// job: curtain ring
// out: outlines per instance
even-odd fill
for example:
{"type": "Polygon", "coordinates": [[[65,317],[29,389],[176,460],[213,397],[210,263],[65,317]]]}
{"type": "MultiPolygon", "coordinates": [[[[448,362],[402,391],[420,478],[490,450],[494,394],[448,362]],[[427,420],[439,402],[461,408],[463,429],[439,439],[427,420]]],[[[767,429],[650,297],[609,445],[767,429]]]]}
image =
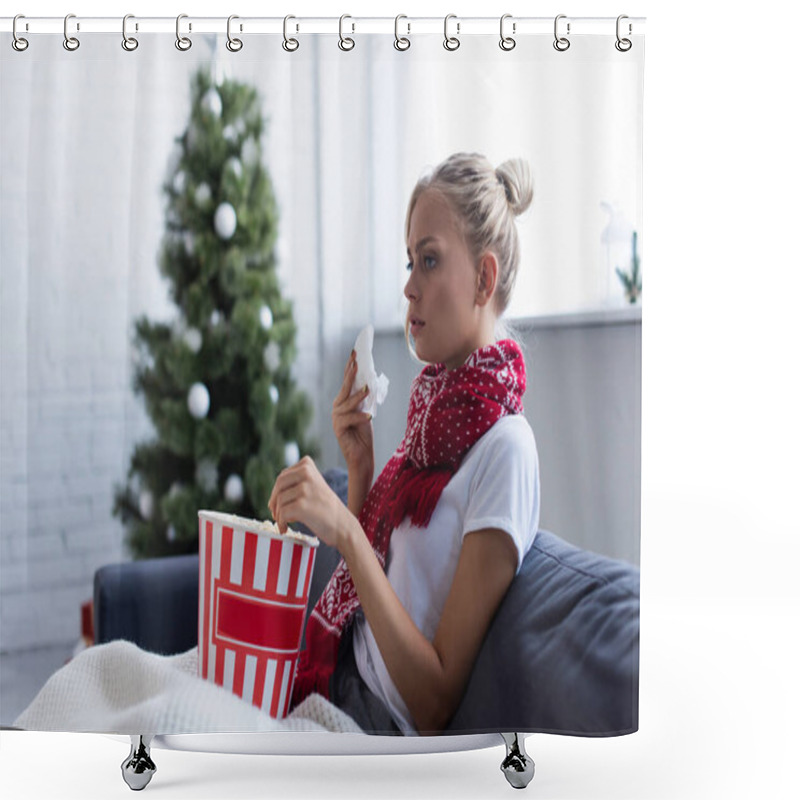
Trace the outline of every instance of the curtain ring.
{"type": "MultiPolygon", "coordinates": [[[[450,19],[456,18],[456,14],[449,14],[445,17],[444,24],[444,38],[443,47],[449,51],[454,51],[458,49],[460,45],[460,40],[456,37],[452,37],[448,36],[448,24],[450,19]]],[[[456,33],[460,33],[460,23],[457,23],[456,33]]]]}
{"type": "MultiPolygon", "coordinates": [[[[516,45],[516,41],[511,37],[506,37],[504,34],[504,23],[506,19],[512,18],[512,14],[505,14],[501,17],[500,24],[500,41],[499,45],[502,50],[507,51],[513,50],[516,45]]],[[[516,33],[516,27],[515,23],[512,23],[512,32],[516,33]]]]}
{"type": "Polygon", "coordinates": [[[80,41],[75,37],[68,36],[68,22],[70,18],[75,18],[76,14],[67,14],[64,21],[64,40],[63,45],[65,49],[71,52],[77,50],[80,45],[80,41]]]}
{"type": "Polygon", "coordinates": [[[299,46],[299,41],[295,38],[288,38],[287,34],[288,20],[297,18],[291,15],[288,15],[284,18],[283,33],[284,40],[282,44],[284,50],[288,52],[292,52],[297,50],[299,46]]]}
{"type": "MultiPolygon", "coordinates": [[[[395,19],[395,38],[394,47],[399,51],[403,51],[408,50],[411,45],[410,39],[408,38],[399,36],[399,19],[407,19],[407,15],[398,15],[395,19]]],[[[410,23],[407,22],[408,32],[410,35],[410,23]]]]}
{"type": "Polygon", "coordinates": [[[28,40],[19,36],[17,32],[17,20],[25,18],[24,15],[19,14],[14,17],[12,31],[13,35],[12,46],[16,51],[21,52],[27,49],[29,45],[28,40]]]}
{"type": "MultiPolygon", "coordinates": [[[[556,50],[563,52],[569,49],[571,43],[567,38],[559,36],[558,27],[559,20],[568,18],[563,13],[556,16],[554,24],[554,32],[555,40],[553,45],[556,50]]],[[[570,23],[567,21],[566,30],[568,36],[570,32],[570,23]]]]}
{"type": "MultiPolygon", "coordinates": [[[[188,18],[188,14],[179,14],[176,20],[176,48],[182,51],[186,51],[192,47],[192,40],[188,37],[182,36],[180,32],[180,23],[181,19],[188,18]]],[[[191,23],[189,28],[191,32],[191,23]]]]}
{"type": "MultiPolygon", "coordinates": [[[[626,52],[630,50],[632,46],[631,40],[627,38],[621,38],[620,33],[620,24],[622,19],[628,19],[628,15],[621,15],[617,18],[616,25],[616,37],[615,48],[621,52],[626,52]]],[[[630,23],[628,25],[628,33],[632,34],[632,27],[630,23]]]]}
{"type": "MultiPolygon", "coordinates": [[[[339,24],[339,40],[338,45],[341,50],[346,51],[350,51],[355,47],[355,43],[353,39],[349,37],[343,37],[343,21],[346,19],[353,19],[348,13],[340,17],[339,24]]],[[[355,24],[352,22],[352,32],[355,32],[355,24]]]]}
{"type": "Polygon", "coordinates": [[[236,15],[232,15],[228,17],[227,28],[227,38],[226,47],[231,52],[237,52],[241,50],[243,46],[241,39],[237,38],[232,38],[231,33],[231,21],[240,18],[236,15]]]}
{"type": "Polygon", "coordinates": [[[137,49],[139,44],[137,39],[133,37],[129,37],[127,34],[127,20],[135,17],[131,14],[124,15],[122,26],[122,41],[121,45],[124,50],[131,52],[137,49]]]}

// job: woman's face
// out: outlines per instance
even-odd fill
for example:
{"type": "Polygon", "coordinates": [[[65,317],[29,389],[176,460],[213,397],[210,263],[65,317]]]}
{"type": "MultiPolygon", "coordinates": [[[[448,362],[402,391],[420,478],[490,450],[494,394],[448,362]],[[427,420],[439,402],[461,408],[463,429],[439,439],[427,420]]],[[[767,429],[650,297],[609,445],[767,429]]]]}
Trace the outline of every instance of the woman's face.
{"type": "Polygon", "coordinates": [[[478,275],[474,263],[448,204],[441,192],[429,189],[420,195],[412,211],[407,242],[409,275],[404,292],[409,304],[407,318],[416,353],[421,360],[430,363],[444,362],[448,370],[462,365],[471,352],[486,343],[481,341],[480,308],[476,301],[478,275]]]}

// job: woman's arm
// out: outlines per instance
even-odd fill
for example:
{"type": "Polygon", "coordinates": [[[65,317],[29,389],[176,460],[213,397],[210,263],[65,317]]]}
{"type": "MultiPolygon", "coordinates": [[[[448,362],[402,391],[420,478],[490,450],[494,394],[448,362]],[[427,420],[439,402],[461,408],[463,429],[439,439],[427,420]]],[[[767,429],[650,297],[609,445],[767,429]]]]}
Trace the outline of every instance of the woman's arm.
{"type": "Polygon", "coordinates": [[[353,465],[348,468],[348,497],[347,506],[349,511],[356,517],[358,517],[371,487],[374,470],[373,464],[366,460],[365,462],[359,465],[353,465]]]}
{"type": "Polygon", "coordinates": [[[270,509],[282,533],[290,522],[302,521],[325,542],[339,550],[350,570],[358,596],[389,673],[420,733],[437,733],[444,729],[461,699],[471,670],[490,623],[516,572],[517,550],[510,536],[499,529],[484,529],[470,533],[464,537],[454,577],[434,639],[430,642],[419,629],[404,608],[383,570],[358,520],[342,503],[326,483],[310,458],[305,457],[296,465],[283,471],[276,481],[269,502],[270,509]]]}
{"type": "Polygon", "coordinates": [[[407,706],[419,733],[438,733],[445,728],[461,700],[473,665],[492,619],[516,573],[518,555],[513,541],[504,531],[493,529],[478,530],[465,536],[455,574],[433,642],[428,641],[410,617],[392,588],[357,521],[342,538],[342,553],[353,577],[356,590],[390,676],[407,706]]]}

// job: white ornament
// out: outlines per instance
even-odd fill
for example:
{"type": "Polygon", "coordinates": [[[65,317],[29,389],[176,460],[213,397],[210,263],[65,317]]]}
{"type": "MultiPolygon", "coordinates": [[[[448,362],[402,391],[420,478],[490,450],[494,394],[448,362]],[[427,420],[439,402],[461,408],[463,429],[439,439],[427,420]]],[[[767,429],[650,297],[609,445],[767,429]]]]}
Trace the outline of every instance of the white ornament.
{"type": "Polygon", "coordinates": [[[217,327],[221,323],[222,319],[222,315],[219,310],[215,309],[210,316],[210,323],[213,327],[217,327]]]}
{"type": "Polygon", "coordinates": [[[239,503],[243,499],[244,493],[244,488],[242,480],[238,474],[231,474],[225,482],[224,491],[225,499],[233,503],[239,503]]]}
{"type": "Polygon", "coordinates": [[[175,176],[173,180],[173,188],[177,194],[183,194],[186,187],[186,175],[183,171],[179,171],[175,176]]]}
{"type": "Polygon", "coordinates": [[[237,142],[239,134],[238,133],[234,126],[229,124],[223,130],[223,137],[225,141],[231,144],[235,144],[237,142]]]}
{"type": "Polygon", "coordinates": [[[211,199],[211,190],[207,183],[201,183],[196,189],[194,195],[195,202],[198,207],[203,208],[207,206],[211,199]]]}
{"type": "Polygon", "coordinates": [[[222,113],[222,101],[220,95],[214,88],[210,88],[203,96],[201,100],[201,107],[204,111],[213,116],[219,118],[222,113]]]}
{"type": "Polygon", "coordinates": [[[269,394],[271,401],[273,405],[277,405],[279,401],[279,391],[275,385],[271,385],[269,389],[269,394]]]}
{"type": "Polygon", "coordinates": [[[260,310],[259,316],[261,325],[263,329],[268,330],[272,328],[273,322],[273,315],[271,310],[269,306],[263,305],[260,310]]]}
{"type": "Polygon", "coordinates": [[[234,235],[237,225],[237,220],[236,213],[233,207],[230,203],[225,202],[220,205],[215,212],[214,223],[215,229],[219,237],[225,240],[229,240],[234,235]]]}
{"type": "Polygon", "coordinates": [[[205,491],[210,493],[215,490],[218,482],[218,471],[216,463],[209,459],[205,458],[200,460],[196,466],[195,475],[195,479],[198,485],[205,491]]]}
{"type": "Polygon", "coordinates": [[[285,445],[284,452],[284,460],[287,467],[289,467],[297,463],[300,459],[300,452],[298,444],[295,442],[290,442],[285,445]]]}
{"type": "Polygon", "coordinates": [[[276,342],[270,342],[264,349],[263,355],[265,366],[272,372],[276,371],[280,365],[280,349],[276,342]]]}
{"type": "Polygon", "coordinates": [[[242,177],[243,171],[242,163],[239,159],[235,157],[231,157],[226,161],[225,166],[225,170],[233,173],[238,180],[242,177]]]}
{"type": "Polygon", "coordinates": [[[259,149],[256,141],[251,135],[244,143],[241,150],[242,160],[247,167],[253,167],[259,162],[259,149]]]}
{"type": "Polygon", "coordinates": [[[202,347],[202,334],[197,328],[191,327],[186,330],[183,336],[183,341],[194,354],[198,353],[202,347]]]}
{"type": "Polygon", "coordinates": [[[190,412],[195,419],[201,419],[207,416],[210,406],[210,396],[207,388],[203,383],[197,382],[191,386],[188,395],[187,402],[190,412]]]}
{"type": "Polygon", "coordinates": [[[190,232],[185,232],[183,237],[184,247],[187,253],[190,257],[194,255],[195,247],[195,242],[193,234],[190,232]]]}
{"type": "Polygon", "coordinates": [[[141,493],[139,500],[139,510],[142,517],[146,520],[151,520],[154,508],[154,498],[152,492],[146,490],[141,493]]]}
{"type": "Polygon", "coordinates": [[[166,536],[167,540],[171,543],[175,541],[177,537],[175,526],[170,524],[167,529],[166,536]]]}

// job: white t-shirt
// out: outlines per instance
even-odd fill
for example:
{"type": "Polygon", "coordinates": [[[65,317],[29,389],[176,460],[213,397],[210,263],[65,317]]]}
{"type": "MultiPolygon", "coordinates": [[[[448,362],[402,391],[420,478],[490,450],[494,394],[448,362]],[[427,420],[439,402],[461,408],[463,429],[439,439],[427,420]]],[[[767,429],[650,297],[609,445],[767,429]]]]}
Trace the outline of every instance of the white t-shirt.
{"type": "MultiPolygon", "coordinates": [[[[518,550],[517,573],[538,529],[540,500],[538,457],[533,433],[524,415],[509,415],[499,419],[470,450],[442,493],[427,528],[412,526],[408,517],[392,532],[387,559],[387,577],[403,605],[417,626],[430,642],[434,638],[454,576],[463,539],[468,533],[487,528],[501,529],[511,536],[518,550]]],[[[400,729],[407,735],[417,732],[408,709],[389,675],[370,627],[363,615],[357,615],[353,636],[354,653],[359,672],[372,692],[383,701],[400,729]]]]}

